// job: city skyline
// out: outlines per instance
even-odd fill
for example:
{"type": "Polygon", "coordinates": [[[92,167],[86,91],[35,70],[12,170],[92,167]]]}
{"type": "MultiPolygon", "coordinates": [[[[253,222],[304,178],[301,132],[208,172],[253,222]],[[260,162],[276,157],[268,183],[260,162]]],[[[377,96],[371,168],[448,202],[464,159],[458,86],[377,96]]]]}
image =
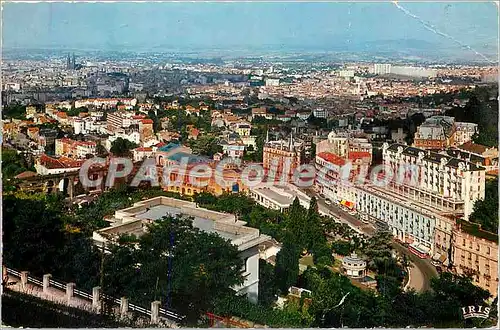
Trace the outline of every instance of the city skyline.
{"type": "Polygon", "coordinates": [[[333,51],[374,53],[381,50],[399,52],[412,51],[425,51],[493,62],[498,59],[498,11],[494,3],[386,3],[146,3],[97,4],[85,3],[76,4],[58,3],[30,4],[22,3],[4,5],[4,32],[3,44],[4,48],[36,48],[121,50],[132,51],[160,51],[170,49],[199,50],[208,49],[287,52],[300,51],[333,51]]]}

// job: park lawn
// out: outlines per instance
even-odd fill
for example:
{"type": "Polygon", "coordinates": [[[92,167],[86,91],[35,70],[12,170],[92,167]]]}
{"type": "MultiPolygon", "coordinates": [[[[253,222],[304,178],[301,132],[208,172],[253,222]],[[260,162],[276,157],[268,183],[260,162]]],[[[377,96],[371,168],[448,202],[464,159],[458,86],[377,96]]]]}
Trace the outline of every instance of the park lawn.
{"type": "Polygon", "coordinates": [[[310,266],[312,267],[314,266],[313,257],[312,255],[306,255],[299,260],[299,264],[306,266],[310,266]]]}

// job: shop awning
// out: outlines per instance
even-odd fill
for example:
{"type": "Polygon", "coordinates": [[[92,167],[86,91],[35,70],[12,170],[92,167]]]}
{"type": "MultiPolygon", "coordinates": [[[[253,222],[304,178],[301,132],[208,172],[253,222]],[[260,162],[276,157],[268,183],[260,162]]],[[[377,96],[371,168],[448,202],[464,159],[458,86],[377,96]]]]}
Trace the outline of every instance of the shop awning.
{"type": "Polygon", "coordinates": [[[448,255],[444,254],[437,253],[433,255],[432,259],[441,263],[443,263],[447,260],[447,256],[448,255]]]}
{"type": "Polygon", "coordinates": [[[432,260],[438,261],[440,259],[441,255],[442,254],[437,253],[433,255],[432,260]]]}
{"type": "Polygon", "coordinates": [[[354,203],[349,201],[343,200],[341,200],[341,205],[348,207],[349,209],[353,209],[354,207],[354,203]]]}

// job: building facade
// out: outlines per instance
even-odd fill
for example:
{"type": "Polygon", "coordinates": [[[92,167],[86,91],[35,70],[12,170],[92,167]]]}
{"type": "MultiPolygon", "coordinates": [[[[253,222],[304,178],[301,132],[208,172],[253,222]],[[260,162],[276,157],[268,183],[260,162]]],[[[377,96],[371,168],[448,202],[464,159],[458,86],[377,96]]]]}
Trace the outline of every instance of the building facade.
{"type": "Polygon", "coordinates": [[[438,210],[459,216],[463,216],[466,221],[472,212],[475,201],[484,199],[486,169],[473,163],[447,155],[398,144],[389,145],[384,143],[383,150],[383,164],[392,170],[393,176],[400,180],[390,180],[389,186],[400,194],[405,197],[434,207],[438,210]]]}
{"type": "Polygon", "coordinates": [[[456,273],[463,274],[472,275],[474,284],[490,292],[494,298],[498,293],[498,235],[481,230],[474,224],[466,223],[456,225],[453,231],[453,243],[452,247],[453,263],[453,268],[456,273]]]}
{"type": "Polygon", "coordinates": [[[299,167],[301,163],[301,157],[302,143],[294,141],[293,137],[291,134],[288,141],[281,140],[277,141],[271,141],[267,138],[263,148],[263,168],[268,173],[275,170],[276,178],[279,178],[283,175],[288,178],[292,177],[295,169],[299,167]]]}
{"type": "Polygon", "coordinates": [[[245,222],[238,220],[235,215],[217,212],[198,207],[195,203],[162,196],[139,202],[129,208],[116,211],[114,217],[109,220],[114,225],[93,232],[94,244],[108,246],[116,242],[110,238],[126,233],[140,236],[145,233],[145,224],[159,219],[168,214],[173,216],[182,215],[193,217],[193,226],[201,230],[215,233],[231,241],[238,249],[239,255],[244,262],[242,273],[244,280],[243,284],[233,288],[239,295],[244,295],[252,302],[257,303],[259,291],[259,246],[263,243],[270,240],[269,236],[261,235],[258,229],[247,227],[245,222]]]}

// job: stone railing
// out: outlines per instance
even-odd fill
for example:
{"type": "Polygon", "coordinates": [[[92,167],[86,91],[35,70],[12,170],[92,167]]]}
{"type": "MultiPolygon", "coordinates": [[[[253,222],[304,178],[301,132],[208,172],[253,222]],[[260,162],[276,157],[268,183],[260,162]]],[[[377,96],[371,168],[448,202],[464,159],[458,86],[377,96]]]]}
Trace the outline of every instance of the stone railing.
{"type": "Polygon", "coordinates": [[[70,302],[72,298],[79,298],[88,301],[91,310],[98,313],[101,306],[101,299],[105,299],[106,301],[110,301],[115,305],[119,306],[120,317],[124,318],[128,317],[129,313],[133,312],[140,316],[150,318],[152,324],[159,324],[161,320],[166,323],[171,327],[176,327],[177,323],[183,320],[184,317],[166,309],[160,307],[161,301],[155,301],[151,303],[151,308],[149,309],[137,305],[131,304],[125,296],[119,299],[101,294],[101,287],[94,287],[91,293],[81,290],[76,289],[76,283],[65,283],[53,280],[51,274],[45,274],[41,280],[31,276],[25,271],[18,271],[10,268],[6,268],[7,274],[20,279],[20,284],[21,290],[26,291],[28,284],[34,285],[42,288],[42,292],[46,300],[50,300],[61,303],[61,299],[53,298],[49,299],[49,287],[60,291],[65,292],[65,297],[66,303],[70,302]]]}

